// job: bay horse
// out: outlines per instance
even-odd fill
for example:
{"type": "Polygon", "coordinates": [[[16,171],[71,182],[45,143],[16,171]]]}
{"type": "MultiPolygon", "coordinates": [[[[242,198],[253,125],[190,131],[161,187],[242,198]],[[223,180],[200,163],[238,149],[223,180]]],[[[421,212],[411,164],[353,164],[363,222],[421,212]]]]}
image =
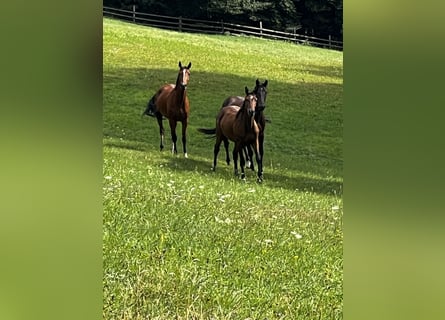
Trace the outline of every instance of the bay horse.
{"type": "Polygon", "coordinates": [[[147,115],[156,117],[160,130],[160,150],[162,151],[164,147],[164,132],[163,121],[164,117],[168,119],[171,132],[171,136],[173,144],[172,149],[172,154],[177,154],[177,141],[176,128],[177,122],[182,122],[182,142],[184,155],[187,159],[186,137],[186,133],[190,111],[190,106],[186,91],[190,76],[191,61],[187,66],[182,66],[181,61],[178,62],[179,69],[176,84],[167,84],[162,86],[149,101],[145,111],[144,111],[142,115],[147,115]]]}
{"type": "MultiPolygon", "coordinates": [[[[256,110],[255,115],[255,120],[260,129],[259,140],[259,152],[262,160],[264,153],[264,132],[267,120],[262,112],[266,109],[267,88],[268,82],[267,78],[263,83],[260,83],[259,79],[256,79],[256,84],[253,92],[256,96],[258,101],[256,110]]],[[[222,108],[226,107],[230,105],[236,105],[241,107],[244,102],[244,97],[240,96],[231,96],[225,99],[221,107],[222,108]]],[[[248,165],[254,171],[253,159],[252,158],[253,154],[252,150],[248,144],[247,146],[243,148],[248,165]]],[[[230,161],[228,147],[228,141],[227,144],[225,143],[226,156],[226,160],[229,164],[230,161]]]]}
{"type": "Polygon", "coordinates": [[[227,150],[228,144],[228,140],[235,142],[235,146],[233,150],[234,170],[235,175],[238,176],[238,164],[237,166],[238,154],[240,157],[241,179],[245,179],[245,174],[244,170],[245,162],[242,150],[246,145],[253,145],[257,163],[259,168],[258,173],[258,182],[262,182],[263,178],[262,173],[262,161],[259,149],[259,136],[260,130],[254,118],[255,111],[257,106],[257,97],[252,91],[251,94],[246,86],[245,91],[246,95],[243,100],[241,107],[236,105],[231,105],[221,108],[216,118],[216,128],[210,129],[199,128],[198,131],[208,135],[212,134],[216,135],[216,140],[214,148],[214,157],[212,170],[216,170],[217,158],[220,148],[221,142],[223,142],[227,150]]]}

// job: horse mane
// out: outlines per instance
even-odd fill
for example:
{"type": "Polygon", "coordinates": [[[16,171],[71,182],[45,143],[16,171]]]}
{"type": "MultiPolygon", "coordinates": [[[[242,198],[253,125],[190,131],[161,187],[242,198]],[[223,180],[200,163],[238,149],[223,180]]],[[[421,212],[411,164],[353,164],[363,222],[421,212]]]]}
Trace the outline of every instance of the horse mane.
{"type": "Polygon", "coordinates": [[[178,73],[175,85],[175,89],[179,87],[180,87],[179,80],[180,76],[180,72],[178,72],[178,73]]]}

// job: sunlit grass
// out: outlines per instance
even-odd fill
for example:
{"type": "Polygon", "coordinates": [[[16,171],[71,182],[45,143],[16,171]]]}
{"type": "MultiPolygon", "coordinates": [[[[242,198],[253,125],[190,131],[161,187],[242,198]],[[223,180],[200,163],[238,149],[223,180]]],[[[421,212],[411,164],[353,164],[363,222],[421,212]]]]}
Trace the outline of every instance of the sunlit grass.
{"type": "MultiPolygon", "coordinates": [[[[342,53],[274,41],[241,37],[192,35],[155,29],[104,19],[104,319],[278,319],[338,319],[342,318],[342,74],[342,53]],[[225,165],[221,151],[217,171],[210,171],[214,140],[206,138],[195,130],[200,127],[213,127],[217,111],[227,95],[242,94],[244,86],[252,87],[256,78],[269,79],[269,94],[265,114],[272,122],[266,127],[264,184],[256,184],[254,172],[247,171],[247,181],[243,182],[233,176],[233,167],[225,165]],[[159,130],[154,119],[140,117],[147,101],[161,84],[175,81],[178,60],[187,63],[192,60],[191,79],[188,91],[192,111],[188,133],[189,159],[159,151],[159,130]]],[[[171,144],[166,133],[167,151],[171,144]]]]}

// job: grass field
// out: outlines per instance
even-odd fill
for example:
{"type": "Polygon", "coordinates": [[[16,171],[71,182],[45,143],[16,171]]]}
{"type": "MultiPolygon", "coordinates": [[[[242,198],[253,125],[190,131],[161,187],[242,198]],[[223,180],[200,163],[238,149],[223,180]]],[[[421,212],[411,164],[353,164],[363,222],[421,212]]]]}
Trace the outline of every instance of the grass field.
{"type": "MultiPolygon", "coordinates": [[[[104,19],[103,24],[103,177],[104,210],[103,221],[103,319],[341,319],[343,302],[342,225],[343,207],[342,202],[343,56],[341,52],[248,37],[212,36],[171,32],[104,19]],[[233,176],[233,167],[225,165],[223,149],[215,172],[211,171],[214,141],[197,132],[198,127],[214,127],[216,114],[224,98],[230,95],[243,95],[245,85],[252,89],[256,78],[269,80],[266,115],[271,121],[265,131],[264,183],[258,184],[252,171],[246,171],[248,179],[244,182],[233,176]],[[188,159],[183,158],[180,138],[178,142],[179,156],[173,156],[170,151],[159,152],[159,130],[155,119],[140,116],[148,100],[163,83],[175,83],[179,59],[184,64],[192,62],[191,77],[188,89],[191,111],[188,132],[188,159]]],[[[166,151],[171,148],[168,125],[166,121],[166,151]]]]}

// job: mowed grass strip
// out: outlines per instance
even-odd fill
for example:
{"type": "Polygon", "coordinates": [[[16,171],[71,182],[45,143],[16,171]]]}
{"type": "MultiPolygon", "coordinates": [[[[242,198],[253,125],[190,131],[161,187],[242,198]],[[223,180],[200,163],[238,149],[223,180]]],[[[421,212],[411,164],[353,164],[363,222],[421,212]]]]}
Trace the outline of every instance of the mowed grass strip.
{"type": "MultiPolygon", "coordinates": [[[[104,19],[103,45],[104,131],[104,219],[103,223],[104,295],[103,318],[111,319],[342,319],[342,180],[342,53],[279,42],[246,37],[210,36],[171,32],[104,19]],[[269,92],[265,114],[271,121],[266,128],[264,170],[265,182],[258,184],[252,171],[247,171],[247,181],[243,182],[233,176],[233,165],[226,166],[222,148],[216,172],[211,171],[214,141],[197,132],[198,127],[214,127],[216,114],[225,96],[243,93],[244,86],[253,87],[256,78],[269,79],[269,92]],[[140,116],[148,100],[161,85],[175,81],[179,59],[185,64],[192,60],[191,78],[188,90],[192,110],[188,132],[188,159],[183,158],[180,138],[178,144],[179,156],[172,156],[170,151],[159,152],[159,130],[155,119],[140,116]]],[[[167,151],[171,146],[168,124],[165,120],[167,151]]]]}

